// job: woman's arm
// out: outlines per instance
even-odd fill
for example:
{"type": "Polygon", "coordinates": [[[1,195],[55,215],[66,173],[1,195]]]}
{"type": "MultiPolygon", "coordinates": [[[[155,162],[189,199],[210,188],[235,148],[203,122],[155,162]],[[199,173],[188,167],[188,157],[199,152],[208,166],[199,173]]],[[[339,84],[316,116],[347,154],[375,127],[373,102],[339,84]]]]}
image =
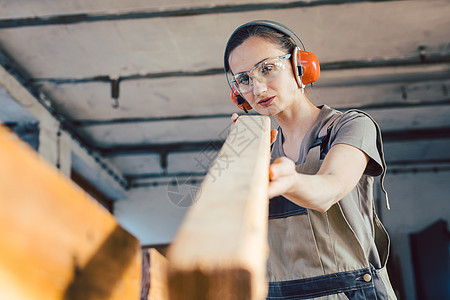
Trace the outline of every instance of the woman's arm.
{"type": "Polygon", "coordinates": [[[275,160],[270,167],[269,199],[281,194],[291,201],[303,207],[313,209],[321,212],[325,212],[335,203],[341,199],[346,195],[356,186],[362,175],[370,158],[363,151],[355,147],[345,144],[337,144],[331,148],[325,158],[319,171],[314,175],[307,175],[298,173],[295,169],[295,165],[293,161],[286,157],[281,157],[275,160]]]}

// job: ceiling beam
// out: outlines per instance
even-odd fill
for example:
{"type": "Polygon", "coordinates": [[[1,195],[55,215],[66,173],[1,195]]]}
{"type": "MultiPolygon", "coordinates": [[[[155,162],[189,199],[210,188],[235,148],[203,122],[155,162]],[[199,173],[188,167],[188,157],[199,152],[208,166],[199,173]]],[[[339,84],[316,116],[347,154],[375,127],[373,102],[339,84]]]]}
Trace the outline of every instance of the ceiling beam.
{"type": "Polygon", "coordinates": [[[339,5],[366,2],[392,2],[396,0],[314,0],[310,1],[295,1],[284,3],[275,2],[271,3],[254,3],[246,4],[224,5],[209,6],[170,10],[144,11],[143,10],[120,13],[90,13],[72,14],[49,16],[39,16],[23,18],[0,19],[0,29],[5,28],[11,28],[52,25],[65,25],[89,22],[131,20],[158,18],[195,16],[199,15],[237,13],[267,10],[288,9],[292,8],[311,7],[326,5],[339,5]]]}
{"type": "Polygon", "coordinates": [[[429,167],[436,167],[436,165],[438,165],[444,167],[444,166],[450,169],[450,158],[446,159],[438,159],[418,160],[396,160],[388,162],[388,166],[400,167],[402,166],[407,167],[412,165],[416,166],[429,167]]]}
{"type": "MultiPolygon", "coordinates": [[[[138,118],[122,118],[106,120],[94,120],[96,119],[88,120],[75,120],[72,122],[74,126],[86,127],[89,126],[109,125],[113,124],[136,123],[159,122],[174,121],[187,120],[210,119],[230,118],[232,116],[229,114],[209,114],[207,115],[184,115],[168,117],[160,117],[138,118]]],[[[253,112],[248,115],[256,115],[253,112]]]]}
{"type": "MultiPolygon", "coordinates": [[[[156,153],[166,155],[169,153],[182,152],[199,152],[213,149],[220,150],[224,142],[223,140],[215,140],[213,141],[189,142],[174,143],[154,144],[118,145],[109,145],[96,148],[96,150],[104,156],[120,156],[125,155],[148,154],[156,153]]],[[[384,143],[404,141],[412,141],[438,139],[450,139],[450,127],[444,127],[442,128],[432,128],[408,130],[382,131],[382,135],[384,143]]]]}
{"type": "Polygon", "coordinates": [[[363,105],[356,107],[343,107],[335,108],[341,111],[344,111],[352,109],[368,110],[375,109],[380,109],[384,110],[389,109],[403,108],[422,107],[436,106],[449,105],[450,103],[450,98],[446,99],[434,101],[427,101],[407,102],[403,102],[381,103],[375,103],[363,105]]]}
{"type": "MultiPolygon", "coordinates": [[[[174,186],[187,185],[192,185],[197,186],[202,182],[206,173],[191,172],[193,173],[183,173],[139,174],[131,174],[127,175],[130,182],[130,188],[137,188],[150,187],[174,185],[174,186]]],[[[389,161],[387,171],[388,174],[393,175],[404,173],[429,173],[446,172],[450,171],[450,159],[441,159],[437,160],[425,160],[403,161],[389,161]]]]}
{"type": "Polygon", "coordinates": [[[450,138],[450,127],[443,127],[441,128],[432,128],[420,129],[406,130],[390,131],[386,131],[382,132],[382,135],[384,142],[393,142],[408,141],[425,140],[446,139],[450,138]]]}
{"type": "Polygon", "coordinates": [[[427,173],[450,172],[450,160],[449,159],[445,160],[439,160],[417,161],[394,161],[388,163],[387,173],[393,175],[405,173],[427,173]]]}
{"type": "Polygon", "coordinates": [[[225,140],[215,140],[213,141],[187,142],[174,143],[154,144],[121,145],[113,145],[101,147],[97,147],[95,150],[102,154],[104,156],[108,156],[145,154],[156,153],[166,155],[169,153],[180,152],[193,152],[204,151],[207,149],[213,149],[220,150],[225,140]]]}
{"type": "Polygon", "coordinates": [[[161,177],[157,177],[149,179],[145,179],[136,178],[130,181],[130,189],[135,188],[151,187],[164,186],[178,186],[182,185],[195,186],[199,186],[202,182],[206,174],[195,174],[191,175],[187,174],[184,176],[166,176],[162,175],[161,177]]]}
{"type": "MultiPolygon", "coordinates": [[[[450,55],[439,53],[429,53],[418,51],[417,55],[405,57],[400,57],[391,59],[340,61],[336,62],[322,63],[320,65],[321,72],[331,71],[340,70],[338,71],[347,70],[377,68],[402,67],[422,67],[425,65],[445,64],[450,63],[450,55]]],[[[128,80],[136,80],[155,79],[177,77],[197,77],[224,74],[224,68],[212,68],[208,69],[195,71],[172,71],[155,73],[137,74],[122,76],[113,79],[108,75],[101,75],[83,78],[37,78],[29,79],[33,83],[71,84],[79,84],[93,82],[111,82],[115,80],[123,81],[128,80]]],[[[407,78],[410,80],[422,79],[425,73],[434,73],[432,79],[436,79],[449,78],[450,75],[447,67],[440,70],[434,70],[430,71],[424,70],[418,70],[404,74],[414,78],[407,78]]],[[[359,81],[363,80],[367,83],[379,83],[381,78],[378,78],[376,82],[370,77],[366,78],[358,76],[354,84],[366,83],[359,81]]],[[[395,74],[388,79],[386,78],[383,80],[395,81],[406,80],[401,76],[395,74]]],[[[332,83],[325,83],[324,86],[330,86],[332,83]]]]}
{"type": "Polygon", "coordinates": [[[61,115],[56,112],[51,106],[50,101],[41,93],[32,86],[26,76],[16,68],[16,64],[0,51],[0,84],[11,96],[16,101],[25,108],[40,122],[43,120],[50,120],[61,128],[60,131],[70,136],[69,140],[71,151],[82,159],[91,168],[110,184],[110,188],[117,190],[117,195],[121,195],[126,189],[128,183],[117,168],[111,164],[105,161],[86,144],[82,138],[77,135],[73,129],[73,125],[61,115]]]}
{"type": "MultiPolygon", "coordinates": [[[[197,115],[185,115],[166,117],[135,118],[121,118],[105,120],[86,119],[80,120],[73,120],[72,122],[73,126],[84,127],[110,125],[124,124],[158,122],[164,122],[186,120],[213,119],[229,118],[232,116],[229,114],[219,114],[197,115]]],[[[450,98],[441,100],[433,101],[402,102],[382,103],[374,103],[369,105],[365,105],[348,107],[335,108],[340,111],[344,111],[352,109],[368,110],[375,109],[391,109],[400,108],[423,107],[433,106],[450,105],[450,98]]],[[[257,112],[251,112],[247,115],[257,115],[257,112]]]]}

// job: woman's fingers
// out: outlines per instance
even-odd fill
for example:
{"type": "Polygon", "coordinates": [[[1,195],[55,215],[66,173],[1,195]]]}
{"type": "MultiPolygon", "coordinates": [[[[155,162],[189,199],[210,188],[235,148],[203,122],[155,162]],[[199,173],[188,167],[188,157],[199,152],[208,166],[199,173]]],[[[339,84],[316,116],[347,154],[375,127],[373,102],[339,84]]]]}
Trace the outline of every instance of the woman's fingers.
{"type": "Polygon", "coordinates": [[[275,141],[278,133],[278,130],[274,129],[272,129],[270,134],[271,136],[271,142],[270,142],[272,145],[275,141]]]}
{"type": "Polygon", "coordinates": [[[230,128],[230,130],[232,129],[236,122],[239,117],[240,116],[236,113],[233,113],[231,117],[231,121],[232,121],[230,128]]]}
{"type": "Polygon", "coordinates": [[[269,170],[269,179],[270,179],[268,191],[269,199],[270,199],[276,196],[282,195],[289,191],[295,183],[297,171],[295,169],[295,163],[290,159],[286,157],[279,157],[270,165],[269,170]]]}
{"type": "Polygon", "coordinates": [[[286,157],[279,157],[271,164],[269,168],[269,172],[270,180],[276,180],[281,177],[284,176],[294,174],[296,173],[295,166],[294,162],[290,159],[286,157]]]}
{"type": "Polygon", "coordinates": [[[269,170],[269,178],[270,180],[268,190],[269,198],[284,194],[290,190],[295,181],[297,173],[295,167],[295,163],[290,159],[286,157],[279,157],[270,165],[269,170]]]}
{"type": "Polygon", "coordinates": [[[233,113],[231,117],[232,123],[235,124],[239,116],[237,113],[233,113]]]}
{"type": "Polygon", "coordinates": [[[281,180],[282,181],[271,181],[268,187],[268,198],[271,199],[277,196],[283,195],[285,192],[287,188],[287,184],[286,182],[281,180]]]}

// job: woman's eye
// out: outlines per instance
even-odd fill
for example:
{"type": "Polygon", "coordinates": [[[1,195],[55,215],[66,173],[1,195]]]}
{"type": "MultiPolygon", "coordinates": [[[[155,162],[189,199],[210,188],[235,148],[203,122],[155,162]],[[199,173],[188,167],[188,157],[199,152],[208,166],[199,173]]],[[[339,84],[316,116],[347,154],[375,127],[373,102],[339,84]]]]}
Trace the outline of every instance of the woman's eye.
{"type": "Polygon", "coordinates": [[[265,64],[263,65],[262,65],[260,70],[261,74],[266,75],[271,72],[274,67],[274,65],[272,64],[265,64]]]}
{"type": "Polygon", "coordinates": [[[239,85],[248,85],[249,83],[249,76],[247,75],[242,75],[244,76],[240,76],[237,81],[239,85]]]}

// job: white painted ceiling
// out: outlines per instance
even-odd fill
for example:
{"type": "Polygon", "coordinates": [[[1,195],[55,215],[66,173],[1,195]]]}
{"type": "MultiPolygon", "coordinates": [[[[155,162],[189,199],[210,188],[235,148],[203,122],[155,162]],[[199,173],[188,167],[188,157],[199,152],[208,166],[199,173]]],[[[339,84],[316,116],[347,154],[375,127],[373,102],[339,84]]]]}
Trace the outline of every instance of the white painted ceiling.
{"type": "MultiPolygon", "coordinates": [[[[391,170],[427,165],[437,168],[450,164],[450,7],[450,1],[251,1],[218,0],[214,1],[144,1],[22,0],[16,1],[0,0],[0,39],[1,63],[6,70],[25,79],[28,88],[39,93],[46,102],[50,111],[59,116],[77,139],[89,150],[97,153],[116,167],[128,181],[128,188],[156,184],[177,176],[203,176],[207,169],[208,160],[224,140],[229,124],[229,116],[238,110],[229,99],[229,92],[222,69],[224,47],[229,36],[237,26],[254,19],[269,19],[283,23],[293,29],[302,39],[307,49],[318,56],[322,68],[321,77],[311,90],[315,105],[325,104],[339,109],[358,108],[368,111],[379,123],[384,133],[386,157],[391,170]],[[112,83],[116,80],[119,86],[117,100],[112,96],[112,83]]],[[[1,95],[0,121],[11,123],[36,122],[32,118],[24,120],[23,115],[4,91],[1,95]]]]}

